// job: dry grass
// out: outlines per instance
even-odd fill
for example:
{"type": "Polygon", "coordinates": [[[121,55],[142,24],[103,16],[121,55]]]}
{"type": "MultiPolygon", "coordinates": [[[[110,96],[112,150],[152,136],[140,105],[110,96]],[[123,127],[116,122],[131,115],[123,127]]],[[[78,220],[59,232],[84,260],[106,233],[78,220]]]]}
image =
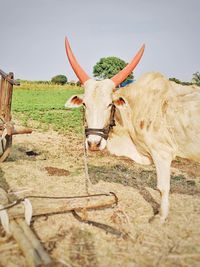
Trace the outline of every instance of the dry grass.
{"type": "MultiPolygon", "coordinates": [[[[92,185],[89,192],[115,192],[119,199],[119,205],[112,209],[92,211],[82,215],[91,220],[107,224],[121,231],[128,233],[128,239],[119,238],[92,226],[78,222],[70,213],[35,218],[32,223],[32,227],[39,237],[55,261],[63,262],[63,266],[82,267],[103,267],[118,266],[129,267],[140,266],[144,267],[155,266],[169,267],[174,266],[181,267],[192,266],[200,267],[200,164],[178,159],[173,163],[172,174],[172,191],[170,197],[171,205],[170,214],[167,222],[163,226],[156,220],[149,221],[159,208],[159,194],[156,190],[156,176],[154,166],[146,167],[135,164],[127,159],[114,157],[105,153],[89,155],[89,169],[92,185]]],[[[13,152],[9,160],[1,165],[0,176],[0,185],[7,190],[17,191],[20,197],[29,194],[36,194],[68,196],[85,194],[85,185],[82,140],[75,136],[63,136],[53,131],[43,132],[34,131],[32,135],[22,136],[15,136],[14,141],[13,152]],[[28,157],[26,152],[31,150],[37,152],[37,156],[28,157]],[[63,169],[64,177],[58,170],[63,169]]],[[[0,265],[8,267],[18,266],[22,267],[26,266],[24,259],[14,241],[6,237],[1,228],[0,237],[0,265]]]]}

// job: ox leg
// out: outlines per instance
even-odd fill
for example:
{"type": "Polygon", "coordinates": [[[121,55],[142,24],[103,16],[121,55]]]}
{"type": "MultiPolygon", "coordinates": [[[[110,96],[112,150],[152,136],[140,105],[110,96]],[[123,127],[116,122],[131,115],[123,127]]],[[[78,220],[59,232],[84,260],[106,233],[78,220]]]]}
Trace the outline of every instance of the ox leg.
{"type": "Polygon", "coordinates": [[[172,157],[169,155],[162,156],[158,154],[154,155],[153,156],[154,163],[156,167],[157,177],[157,187],[161,195],[161,199],[160,212],[161,221],[164,222],[168,215],[169,209],[169,201],[170,181],[170,169],[171,165],[172,157]]]}

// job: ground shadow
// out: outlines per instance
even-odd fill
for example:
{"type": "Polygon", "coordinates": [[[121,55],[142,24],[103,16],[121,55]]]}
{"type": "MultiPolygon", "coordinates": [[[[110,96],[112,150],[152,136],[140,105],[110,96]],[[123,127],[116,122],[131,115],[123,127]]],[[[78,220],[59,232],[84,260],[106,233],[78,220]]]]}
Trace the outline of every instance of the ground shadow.
{"type": "MultiPolygon", "coordinates": [[[[112,182],[119,183],[126,186],[130,186],[137,189],[140,188],[148,187],[152,188],[156,190],[156,170],[145,170],[141,168],[134,169],[134,163],[127,167],[123,162],[119,164],[108,165],[110,166],[104,165],[98,166],[90,164],[89,167],[89,171],[92,183],[96,183],[102,180],[112,182]]],[[[176,193],[192,195],[200,195],[200,190],[195,179],[191,180],[186,179],[185,175],[171,175],[171,193],[176,193]]]]}
{"type": "Polygon", "coordinates": [[[33,160],[38,156],[42,154],[42,152],[37,150],[38,149],[31,149],[24,143],[19,143],[21,144],[16,144],[12,146],[11,154],[9,156],[7,160],[7,162],[16,162],[20,160],[33,160]]]}
{"type": "MultiPolygon", "coordinates": [[[[121,161],[120,164],[106,165],[97,166],[89,163],[89,170],[90,178],[92,183],[97,183],[101,180],[108,182],[112,182],[121,184],[125,186],[129,186],[137,189],[142,196],[152,207],[154,214],[157,214],[159,210],[159,205],[154,199],[146,188],[149,187],[156,190],[156,172],[154,168],[150,170],[145,170],[141,167],[142,168],[134,168],[134,164],[130,164],[130,166],[128,166],[121,161]]],[[[182,175],[171,175],[171,194],[176,193],[183,194],[200,196],[200,190],[195,180],[188,180],[182,175]]]]}
{"type": "Polygon", "coordinates": [[[138,169],[137,171],[132,168],[128,168],[126,165],[119,163],[121,164],[116,164],[109,166],[104,165],[102,166],[89,165],[89,169],[90,177],[92,183],[97,183],[101,180],[108,182],[112,182],[121,184],[125,186],[129,186],[134,188],[137,189],[142,196],[152,207],[154,214],[157,214],[159,211],[159,206],[160,206],[154,199],[149,192],[145,187],[148,186],[152,188],[156,189],[156,177],[154,172],[150,171],[142,170],[138,173],[138,169]]]}

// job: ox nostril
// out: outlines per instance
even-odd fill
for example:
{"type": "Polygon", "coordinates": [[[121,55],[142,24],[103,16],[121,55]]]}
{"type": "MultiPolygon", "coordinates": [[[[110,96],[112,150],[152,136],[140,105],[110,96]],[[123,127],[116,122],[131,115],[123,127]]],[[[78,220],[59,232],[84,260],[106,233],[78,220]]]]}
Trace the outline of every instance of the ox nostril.
{"type": "Polygon", "coordinates": [[[101,145],[102,138],[99,140],[92,141],[90,140],[91,141],[87,140],[88,149],[89,148],[91,150],[99,150],[99,149],[101,145]]]}
{"type": "Polygon", "coordinates": [[[102,138],[101,140],[100,138],[100,141],[95,144],[97,145],[95,146],[100,147],[101,143],[102,138]]]}
{"type": "Polygon", "coordinates": [[[87,141],[88,145],[88,147],[91,147],[92,143],[89,141],[87,141]]]}

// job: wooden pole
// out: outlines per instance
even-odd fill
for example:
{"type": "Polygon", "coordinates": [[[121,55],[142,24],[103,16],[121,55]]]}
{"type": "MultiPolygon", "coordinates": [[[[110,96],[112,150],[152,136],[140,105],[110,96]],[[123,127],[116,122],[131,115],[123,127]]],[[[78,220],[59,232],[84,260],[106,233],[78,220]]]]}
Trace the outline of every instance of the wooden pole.
{"type": "Polygon", "coordinates": [[[11,233],[13,236],[15,240],[16,240],[26,259],[27,267],[31,267],[40,266],[42,263],[41,259],[27,237],[19,225],[15,220],[11,220],[9,225],[11,233]]]}
{"type": "Polygon", "coordinates": [[[5,90],[6,92],[5,88],[7,85],[7,81],[2,77],[1,76],[1,81],[0,96],[0,116],[4,118],[5,116],[5,101],[4,103],[5,99],[5,90]]]}
{"type": "MultiPolygon", "coordinates": [[[[12,84],[9,82],[7,82],[7,90],[5,90],[5,101],[4,99],[5,107],[5,122],[10,122],[11,120],[11,106],[12,98],[13,88],[13,84],[12,84]]],[[[9,78],[9,79],[13,80],[14,76],[14,75],[11,71],[8,76],[9,78]]]]}
{"type": "MultiPolygon", "coordinates": [[[[97,195],[73,198],[63,199],[55,199],[41,198],[43,199],[37,198],[28,198],[31,202],[33,209],[33,216],[45,215],[49,214],[67,212],[74,210],[77,211],[85,210],[98,209],[109,207],[112,207],[115,203],[116,205],[116,198],[114,195],[110,194],[106,195],[107,194],[103,195],[97,195]]],[[[24,206],[23,204],[19,204],[15,206],[12,206],[14,207],[8,209],[9,218],[19,218],[24,217],[24,206]]]]}
{"type": "Polygon", "coordinates": [[[52,261],[50,257],[44,248],[39,241],[34,233],[31,229],[23,219],[17,219],[17,222],[20,226],[28,239],[31,243],[34,249],[36,250],[40,257],[42,261],[45,265],[48,265],[52,263],[52,261]]]}
{"type": "Polygon", "coordinates": [[[12,132],[11,133],[12,135],[25,134],[31,134],[32,133],[32,129],[28,128],[13,128],[12,132]]]}

